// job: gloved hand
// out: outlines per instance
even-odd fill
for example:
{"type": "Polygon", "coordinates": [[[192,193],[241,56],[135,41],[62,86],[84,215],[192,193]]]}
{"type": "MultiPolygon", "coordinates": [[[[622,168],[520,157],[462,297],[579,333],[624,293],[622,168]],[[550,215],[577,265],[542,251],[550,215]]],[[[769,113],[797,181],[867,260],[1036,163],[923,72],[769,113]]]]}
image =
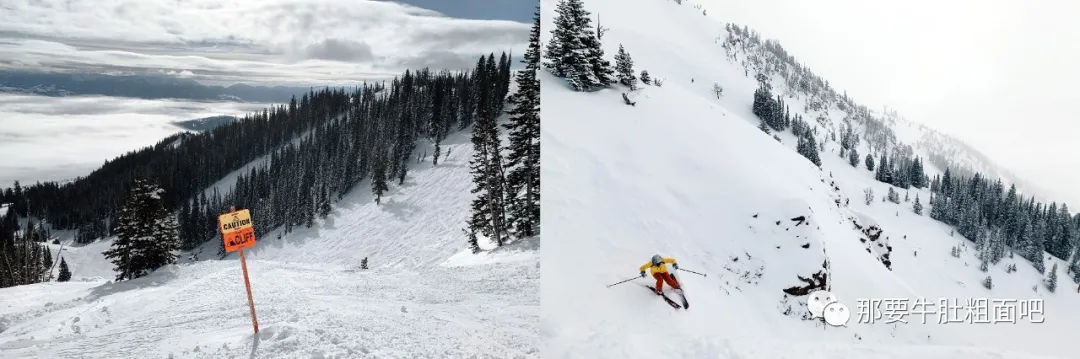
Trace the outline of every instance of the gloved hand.
{"type": "Polygon", "coordinates": [[[679,269],[679,267],[677,263],[672,263],[672,267],[677,270],[679,269]]]}
{"type": "Polygon", "coordinates": [[[646,277],[646,273],[645,271],[642,271],[641,270],[640,275],[642,278],[646,277]]]}

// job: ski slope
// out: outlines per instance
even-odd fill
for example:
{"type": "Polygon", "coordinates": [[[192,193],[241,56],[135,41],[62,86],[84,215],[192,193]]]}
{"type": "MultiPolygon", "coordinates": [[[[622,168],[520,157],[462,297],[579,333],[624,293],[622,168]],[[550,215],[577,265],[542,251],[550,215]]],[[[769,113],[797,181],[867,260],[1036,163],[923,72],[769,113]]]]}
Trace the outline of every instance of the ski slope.
{"type": "MultiPolygon", "coordinates": [[[[130,282],[112,283],[112,267],[101,254],[111,243],[107,240],[77,247],[65,246],[62,254],[73,272],[73,280],[0,289],[0,358],[19,358],[414,358],[418,357],[539,358],[539,238],[531,238],[476,255],[469,253],[461,230],[468,212],[470,179],[466,165],[472,154],[467,131],[452,134],[445,142],[452,149],[436,168],[428,158],[412,167],[404,186],[392,186],[377,207],[371,197],[367,181],[335,205],[331,215],[312,226],[278,237],[276,231],[262,237],[246,255],[260,332],[254,336],[239,262],[235,252],[223,260],[216,260],[217,241],[208,242],[196,261],[186,260],[130,282]],[[367,256],[370,270],[360,270],[360,261],[367,256]]],[[[424,144],[417,151],[432,153],[424,144]]]]}
{"type": "MultiPolygon", "coordinates": [[[[705,16],[689,2],[645,0],[585,0],[586,9],[603,17],[605,54],[612,59],[621,43],[632,56],[637,74],[643,69],[664,82],[629,94],[636,106],[625,106],[619,93],[629,91],[622,86],[591,93],[572,92],[563,80],[542,72],[543,126],[544,229],[551,238],[543,253],[541,333],[545,358],[707,357],[714,358],[1007,358],[1076,357],[1069,341],[1080,320],[1080,298],[1060,263],[1058,293],[1031,290],[1043,278],[1024,260],[1007,258],[983,274],[970,248],[959,258],[950,257],[949,248],[968,242],[929,217],[928,192],[917,192],[924,206],[923,217],[912,213],[910,202],[882,203],[888,185],[873,180],[873,174],[838,157],[838,143],[827,143],[821,170],[795,152],[795,138],[787,131],[777,140],[757,129],[759,120],[750,113],[756,81],[736,63],[731,63],[714,37],[725,32],[723,24],[705,16]],[[1016,323],[959,323],[964,311],[941,323],[936,315],[903,317],[909,323],[862,322],[857,315],[859,300],[918,298],[930,301],[980,299],[1042,300],[1043,316],[1012,318],[1016,323]],[[651,277],[607,288],[608,284],[635,277],[639,266],[655,254],[676,257],[683,268],[706,274],[678,273],[692,308],[678,312],[640,287],[655,283],[651,277]],[[827,327],[819,320],[806,320],[806,298],[788,296],[781,290],[805,284],[798,279],[825,270],[832,292],[853,311],[848,327],[827,327]],[[881,228],[880,240],[871,240],[855,226],[881,228]],[[873,187],[878,196],[870,206],[862,202],[864,188],[873,187]],[[981,281],[988,274],[993,277],[994,289],[983,289],[981,281]],[[725,89],[719,100],[711,90],[713,82],[725,89]],[[1005,265],[1017,262],[1018,272],[1005,274],[1005,265]],[[888,252],[892,270],[881,260],[888,252]]],[[[552,27],[556,0],[541,0],[542,27],[552,27]]],[[[797,99],[787,99],[793,111],[803,108],[797,99]]],[[[542,41],[550,41],[550,31],[542,32],[542,41]]]]}

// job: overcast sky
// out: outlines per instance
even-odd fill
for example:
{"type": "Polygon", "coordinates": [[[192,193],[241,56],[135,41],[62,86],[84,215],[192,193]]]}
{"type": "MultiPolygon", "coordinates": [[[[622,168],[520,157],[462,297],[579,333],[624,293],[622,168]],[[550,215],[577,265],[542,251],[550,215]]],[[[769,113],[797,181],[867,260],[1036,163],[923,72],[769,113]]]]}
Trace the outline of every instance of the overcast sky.
{"type": "MultiPolygon", "coordinates": [[[[306,84],[353,83],[358,80],[390,77],[410,68],[471,68],[480,54],[505,51],[523,54],[531,22],[519,20],[531,18],[534,9],[520,0],[508,1],[510,5],[482,6],[507,0],[466,0],[471,7],[456,9],[439,4],[448,14],[395,2],[352,0],[0,0],[0,68],[73,69],[103,73],[169,73],[203,80],[306,84]]],[[[410,0],[406,2],[431,5],[432,1],[410,0]]]]}
{"type": "Polygon", "coordinates": [[[859,102],[878,110],[885,104],[904,117],[958,137],[1017,174],[1073,203],[1073,212],[1080,208],[1080,156],[1076,156],[1078,143],[1080,115],[1080,26],[1076,26],[1080,1],[1013,0],[915,0],[893,1],[842,0],[697,0],[704,3],[710,15],[722,21],[745,24],[780,42],[788,51],[839,90],[845,90],[859,102]]]}

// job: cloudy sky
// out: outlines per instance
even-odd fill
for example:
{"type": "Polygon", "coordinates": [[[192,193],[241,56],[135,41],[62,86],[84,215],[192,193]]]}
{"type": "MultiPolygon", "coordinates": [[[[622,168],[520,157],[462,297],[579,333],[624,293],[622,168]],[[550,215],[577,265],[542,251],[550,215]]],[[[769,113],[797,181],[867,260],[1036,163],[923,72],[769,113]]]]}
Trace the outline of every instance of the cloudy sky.
{"type": "Polygon", "coordinates": [[[863,104],[876,108],[887,105],[907,118],[961,138],[1021,176],[1076,203],[1073,209],[1080,209],[1080,157],[1074,156],[1080,118],[1080,27],[1075,26],[1080,2],[1065,0],[953,0],[943,1],[921,0],[889,1],[844,0],[697,0],[705,4],[710,15],[724,21],[745,24],[779,40],[784,47],[838,89],[845,90],[863,104]]]}
{"type": "Polygon", "coordinates": [[[460,0],[461,7],[447,4],[460,1],[409,0],[402,3],[386,1],[345,0],[0,0],[0,68],[77,70],[101,73],[161,73],[192,77],[210,83],[247,82],[256,81],[269,84],[351,84],[359,80],[391,77],[407,68],[429,67],[458,69],[472,67],[480,54],[504,51],[523,53],[536,1],[518,0],[460,0]],[[406,4],[431,7],[427,9],[406,4]]]}

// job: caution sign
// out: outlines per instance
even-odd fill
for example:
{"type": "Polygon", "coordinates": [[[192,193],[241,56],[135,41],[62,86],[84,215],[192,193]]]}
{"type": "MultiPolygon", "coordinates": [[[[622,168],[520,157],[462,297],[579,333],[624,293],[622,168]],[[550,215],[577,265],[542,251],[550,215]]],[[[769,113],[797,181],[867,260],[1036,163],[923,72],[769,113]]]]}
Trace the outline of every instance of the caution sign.
{"type": "Polygon", "coordinates": [[[254,246],[256,241],[251,216],[249,210],[246,209],[228,213],[219,216],[219,229],[223,236],[225,251],[230,252],[254,246]]]}
{"type": "Polygon", "coordinates": [[[219,217],[219,221],[220,231],[222,234],[226,234],[244,229],[245,228],[252,228],[252,223],[250,211],[246,209],[238,211],[236,211],[224,214],[219,217]]]}

